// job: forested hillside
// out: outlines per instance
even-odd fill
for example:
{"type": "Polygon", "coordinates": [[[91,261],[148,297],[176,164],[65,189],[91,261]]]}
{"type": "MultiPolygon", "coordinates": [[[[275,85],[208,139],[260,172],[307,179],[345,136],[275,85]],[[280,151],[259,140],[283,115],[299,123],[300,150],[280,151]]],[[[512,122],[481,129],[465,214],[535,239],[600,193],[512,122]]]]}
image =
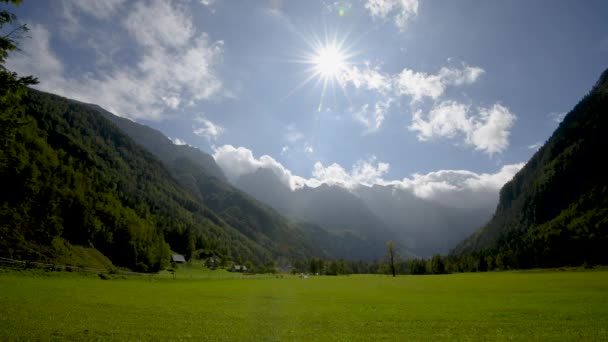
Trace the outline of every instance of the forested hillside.
{"type": "Polygon", "coordinates": [[[109,257],[115,264],[145,271],[158,270],[168,258],[169,249],[191,256],[196,249],[234,260],[248,260],[257,264],[264,264],[283,251],[262,247],[232,227],[179,185],[158,159],[135,143],[110,122],[88,106],[53,95],[29,90],[16,110],[3,110],[3,122],[16,122],[11,126],[4,124],[2,128],[0,158],[0,174],[2,178],[2,191],[0,195],[0,253],[4,256],[33,259],[52,259],[55,252],[53,246],[62,243],[62,238],[73,244],[93,246],[109,257]]]}
{"type": "Polygon", "coordinates": [[[193,147],[185,145],[176,145],[160,132],[148,127],[114,115],[98,106],[94,106],[103,116],[111,121],[132,138],[137,143],[144,147],[159,158],[178,182],[186,189],[192,193],[197,200],[212,210],[227,223],[257,243],[284,256],[300,258],[312,256],[329,256],[314,245],[310,236],[298,226],[278,214],[272,209],[264,205],[248,195],[228,184],[222,171],[211,156],[193,147]]]}
{"type": "Polygon", "coordinates": [[[608,241],[608,165],[603,158],[608,148],[608,141],[605,135],[608,128],[608,70],[606,70],[588,95],[583,98],[566,117],[551,137],[518,174],[501,189],[498,207],[492,219],[481,229],[457,246],[451,253],[456,256],[473,255],[481,256],[489,263],[493,263],[499,267],[519,268],[608,263],[608,253],[606,249],[608,241]]]}

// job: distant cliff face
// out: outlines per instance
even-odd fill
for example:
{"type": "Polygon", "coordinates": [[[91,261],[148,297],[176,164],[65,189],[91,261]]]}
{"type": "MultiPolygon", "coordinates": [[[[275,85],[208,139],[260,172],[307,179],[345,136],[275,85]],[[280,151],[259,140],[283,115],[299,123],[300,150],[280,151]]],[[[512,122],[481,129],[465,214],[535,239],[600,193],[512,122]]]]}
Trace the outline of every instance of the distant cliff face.
{"type": "Polygon", "coordinates": [[[608,149],[606,134],[608,130],[608,70],[606,70],[588,95],[580,101],[566,117],[551,137],[518,174],[501,189],[499,205],[492,219],[484,227],[462,242],[452,252],[456,255],[482,251],[501,256],[508,255],[515,267],[529,267],[589,263],[608,262],[608,252],[604,252],[608,234],[608,167],[603,157],[608,149]]]}

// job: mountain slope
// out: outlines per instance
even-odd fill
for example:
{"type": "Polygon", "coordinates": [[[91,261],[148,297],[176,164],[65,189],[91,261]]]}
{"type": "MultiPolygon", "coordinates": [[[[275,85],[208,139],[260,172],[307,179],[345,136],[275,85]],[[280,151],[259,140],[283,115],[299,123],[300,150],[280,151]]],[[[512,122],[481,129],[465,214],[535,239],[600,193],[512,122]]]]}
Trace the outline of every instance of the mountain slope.
{"type": "Polygon", "coordinates": [[[596,263],[608,263],[608,254],[604,251],[608,238],[608,166],[601,155],[608,149],[608,141],[605,136],[608,125],[608,70],[606,70],[588,95],[583,98],[566,117],[551,137],[518,174],[501,189],[498,207],[492,219],[481,229],[458,245],[451,254],[459,255],[475,252],[482,252],[497,256],[500,260],[514,267],[556,266],[569,264],[596,263]]]}
{"type": "MultiPolygon", "coordinates": [[[[302,225],[307,228],[315,235],[319,235],[319,229],[324,230],[337,241],[324,242],[317,240],[318,244],[338,257],[348,259],[358,259],[371,260],[383,258],[386,241],[391,240],[393,236],[382,221],[372,213],[362,200],[346,189],[336,186],[322,185],[316,188],[306,187],[292,191],[278,179],[271,170],[260,168],[254,172],[243,175],[237,179],[235,185],[239,188],[285,215],[301,222],[309,222],[302,225]]],[[[402,245],[404,255],[409,254],[402,245]]]]}
{"type": "Polygon", "coordinates": [[[299,258],[314,256],[330,256],[317,247],[307,232],[258,201],[227,183],[225,176],[214,160],[212,156],[190,146],[173,144],[169,139],[160,132],[151,128],[114,115],[98,106],[93,106],[96,110],[126,133],[137,143],[162,160],[164,164],[179,183],[193,194],[197,200],[212,210],[224,221],[257,243],[278,255],[299,258]]]}
{"type": "MultiPolygon", "coordinates": [[[[23,102],[22,116],[8,134],[1,137],[3,148],[0,152],[0,172],[3,190],[0,194],[0,253],[4,256],[43,259],[52,259],[54,254],[53,245],[64,239],[74,244],[93,246],[109,257],[115,264],[145,271],[159,269],[168,257],[169,249],[189,255],[196,249],[203,249],[225,258],[248,260],[258,264],[266,263],[282,251],[261,246],[231,226],[179,185],[158,159],[135,143],[114,125],[88,106],[55,95],[29,90],[23,102]]],[[[2,114],[17,117],[19,111],[2,114]]]]}
{"type": "Polygon", "coordinates": [[[269,169],[261,168],[252,173],[243,175],[236,180],[236,186],[285,215],[304,221],[311,222],[333,233],[347,234],[352,244],[359,238],[361,247],[357,252],[359,256],[363,250],[374,249],[376,253],[372,258],[381,258],[384,244],[388,239],[400,244],[402,256],[416,256],[429,257],[434,254],[445,253],[457,243],[470,234],[490,218],[491,213],[483,209],[448,208],[436,203],[418,198],[413,193],[396,187],[376,185],[372,187],[361,186],[350,191],[340,187],[324,185],[314,188],[306,187],[292,191],[269,169]]]}

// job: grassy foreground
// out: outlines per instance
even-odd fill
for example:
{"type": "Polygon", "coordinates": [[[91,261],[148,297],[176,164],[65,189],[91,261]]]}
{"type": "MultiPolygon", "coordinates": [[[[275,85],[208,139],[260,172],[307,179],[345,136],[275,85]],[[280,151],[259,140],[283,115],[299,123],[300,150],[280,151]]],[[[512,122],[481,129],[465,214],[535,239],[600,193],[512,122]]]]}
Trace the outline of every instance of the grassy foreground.
{"type": "Polygon", "coordinates": [[[216,277],[206,279],[129,277],[125,279],[106,280],[67,273],[1,271],[0,278],[0,340],[129,340],[298,341],[458,340],[608,340],[608,272],[514,272],[461,274],[438,276],[370,276],[315,277],[300,279],[295,277],[235,279],[216,277]]]}

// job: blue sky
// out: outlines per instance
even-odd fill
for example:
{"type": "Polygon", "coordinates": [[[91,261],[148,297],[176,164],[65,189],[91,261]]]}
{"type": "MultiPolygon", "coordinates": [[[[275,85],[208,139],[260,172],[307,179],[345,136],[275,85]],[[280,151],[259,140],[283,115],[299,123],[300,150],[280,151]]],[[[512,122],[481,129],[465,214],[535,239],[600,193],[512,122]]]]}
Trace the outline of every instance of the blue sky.
{"type": "Polygon", "coordinates": [[[387,0],[335,1],[138,0],[26,1],[13,11],[31,28],[30,37],[22,42],[22,53],[12,55],[7,67],[40,78],[40,89],[100,105],[117,114],[157,128],[180,144],[185,142],[212,154],[232,178],[260,167],[272,168],[289,186],[332,184],[397,184],[411,189],[420,197],[436,198],[449,191],[487,191],[494,194],[554,131],[563,115],[581,99],[608,65],[608,1],[461,1],[387,0]]]}

